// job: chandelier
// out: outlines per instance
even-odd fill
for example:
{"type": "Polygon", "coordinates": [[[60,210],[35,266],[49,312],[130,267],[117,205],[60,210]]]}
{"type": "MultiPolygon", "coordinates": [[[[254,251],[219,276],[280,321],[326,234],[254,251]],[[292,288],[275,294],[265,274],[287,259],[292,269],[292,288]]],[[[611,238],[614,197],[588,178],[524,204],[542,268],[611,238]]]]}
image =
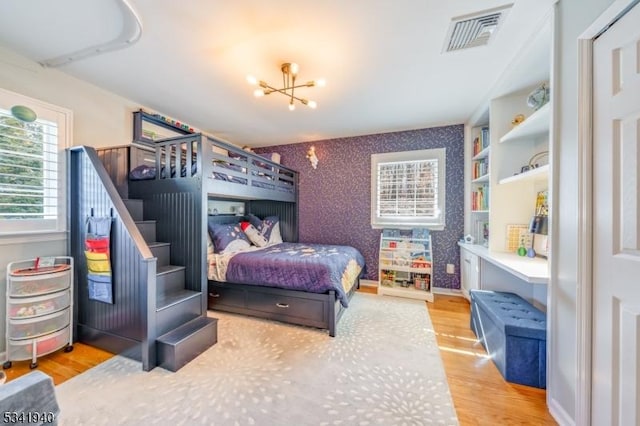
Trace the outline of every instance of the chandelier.
{"type": "Polygon", "coordinates": [[[316,109],[317,102],[296,96],[296,89],[304,87],[312,87],[317,86],[322,87],[326,84],[324,79],[313,80],[302,84],[296,84],[296,80],[299,68],[298,64],[294,63],[283,63],[281,67],[283,82],[283,88],[276,88],[261,80],[257,80],[254,76],[247,76],[247,80],[250,84],[260,86],[254,92],[254,96],[261,97],[276,92],[280,93],[289,98],[288,106],[291,111],[295,110],[295,100],[311,108],[316,109]]]}

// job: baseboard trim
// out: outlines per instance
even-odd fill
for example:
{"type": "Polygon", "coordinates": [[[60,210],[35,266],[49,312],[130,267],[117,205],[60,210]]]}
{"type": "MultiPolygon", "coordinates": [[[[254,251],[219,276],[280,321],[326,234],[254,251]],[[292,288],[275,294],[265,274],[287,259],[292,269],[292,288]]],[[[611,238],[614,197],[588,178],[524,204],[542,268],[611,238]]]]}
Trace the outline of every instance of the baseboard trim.
{"type": "Polygon", "coordinates": [[[360,281],[360,286],[365,287],[373,287],[377,288],[378,286],[378,281],[362,279],[360,281]]]}
{"type": "MultiPolygon", "coordinates": [[[[453,289],[447,288],[433,287],[431,291],[435,294],[449,295],[459,297],[464,297],[464,296],[460,289],[453,289]]],[[[365,287],[378,288],[378,281],[364,279],[360,279],[360,286],[365,287]]]]}
{"type": "Polygon", "coordinates": [[[549,412],[559,425],[566,426],[575,426],[575,420],[571,418],[571,417],[555,399],[547,397],[547,404],[549,412]]]}
{"type": "Polygon", "coordinates": [[[464,296],[460,289],[453,289],[447,288],[433,287],[431,291],[435,294],[447,295],[459,297],[464,297],[464,296]]]}

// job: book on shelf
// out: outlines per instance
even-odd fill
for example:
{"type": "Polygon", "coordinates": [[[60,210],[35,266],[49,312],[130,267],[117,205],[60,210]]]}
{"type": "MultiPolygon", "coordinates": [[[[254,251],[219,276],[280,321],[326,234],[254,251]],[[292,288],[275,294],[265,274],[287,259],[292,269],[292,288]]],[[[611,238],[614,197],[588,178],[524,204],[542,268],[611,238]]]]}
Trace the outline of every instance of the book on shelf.
{"type": "Polygon", "coordinates": [[[477,155],[482,151],[489,146],[489,138],[490,136],[488,127],[482,127],[478,136],[474,139],[473,144],[473,156],[477,155]]]}
{"type": "Polygon", "coordinates": [[[548,191],[543,191],[537,192],[535,211],[535,216],[548,216],[548,191]]]}
{"type": "Polygon", "coordinates": [[[481,158],[483,159],[475,160],[473,163],[472,175],[472,179],[476,179],[485,175],[488,173],[488,167],[489,163],[488,158],[481,158]]]}
{"type": "Polygon", "coordinates": [[[471,205],[473,211],[483,211],[489,209],[489,186],[485,184],[476,188],[472,193],[472,207],[471,205]]]}

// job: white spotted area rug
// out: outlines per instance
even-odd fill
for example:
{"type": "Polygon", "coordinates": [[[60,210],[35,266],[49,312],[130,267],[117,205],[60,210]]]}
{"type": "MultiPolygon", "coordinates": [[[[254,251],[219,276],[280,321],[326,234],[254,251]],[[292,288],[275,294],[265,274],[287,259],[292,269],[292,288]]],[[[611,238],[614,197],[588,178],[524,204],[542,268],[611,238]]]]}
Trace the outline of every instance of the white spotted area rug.
{"type": "Polygon", "coordinates": [[[338,326],[336,338],[329,337],[326,331],[212,311],[208,315],[218,318],[218,343],[175,373],[159,368],[144,373],[139,362],[117,356],[56,387],[60,410],[59,425],[390,425],[458,425],[430,317],[423,301],[355,293],[338,326]]]}

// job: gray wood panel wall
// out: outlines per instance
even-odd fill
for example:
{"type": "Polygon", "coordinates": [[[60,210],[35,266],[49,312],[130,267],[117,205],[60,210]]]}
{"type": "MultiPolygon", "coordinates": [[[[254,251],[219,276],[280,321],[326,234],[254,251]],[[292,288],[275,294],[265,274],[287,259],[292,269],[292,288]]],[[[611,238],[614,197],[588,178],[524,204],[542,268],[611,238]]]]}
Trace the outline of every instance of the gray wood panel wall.
{"type": "Polygon", "coordinates": [[[82,151],[74,151],[70,153],[69,176],[69,219],[70,235],[69,240],[70,252],[75,260],[76,269],[74,302],[77,325],[91,329],[95,332],[107,334],[119,338],[141,341],[145,339],[148,267],[116,212],[113,204],[98,175],[82,151]],[[87,266],[84,252],[87,233],[86,220],[92,215],[96,217],[112,216],[111,243],[110,248],[114,303],[110,304],[89,300],[87,277],[87,266]]]}
{"type": "Polygon", "coordinates": [[[121,146],[117,147],[101,148],[96,150],[100,159],[112,180],[121,198],[125,199],[129,198],[128,187],[129,159],[129,146],[121,146]]]}

